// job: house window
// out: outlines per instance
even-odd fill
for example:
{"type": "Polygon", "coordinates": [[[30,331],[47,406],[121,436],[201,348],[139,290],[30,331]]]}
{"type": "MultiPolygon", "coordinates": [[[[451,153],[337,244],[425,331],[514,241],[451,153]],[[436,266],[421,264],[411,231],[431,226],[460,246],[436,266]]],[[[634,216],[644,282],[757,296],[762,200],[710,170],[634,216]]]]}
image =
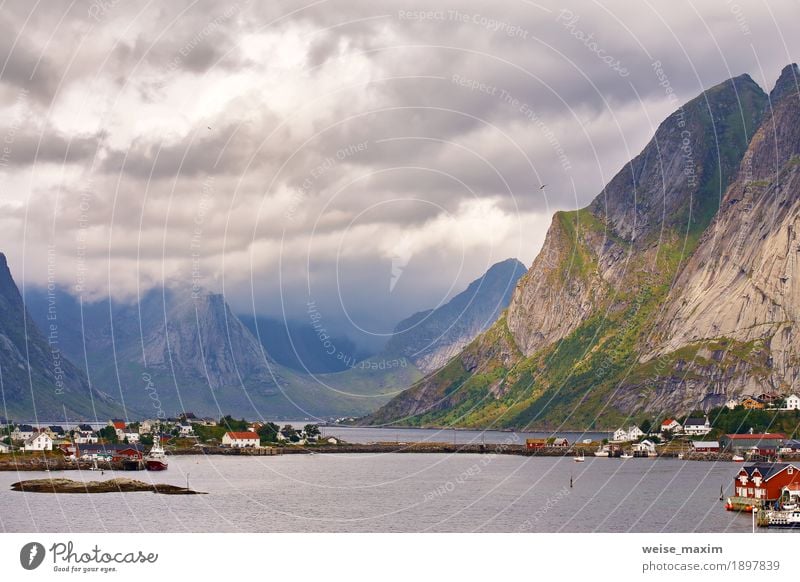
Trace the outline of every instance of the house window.
{"type": "Polygon", "coordinates": [[[791,475],[792,473],[793,475],[793,467],[789,466],[787,470],[787,474],[791,475]]]}

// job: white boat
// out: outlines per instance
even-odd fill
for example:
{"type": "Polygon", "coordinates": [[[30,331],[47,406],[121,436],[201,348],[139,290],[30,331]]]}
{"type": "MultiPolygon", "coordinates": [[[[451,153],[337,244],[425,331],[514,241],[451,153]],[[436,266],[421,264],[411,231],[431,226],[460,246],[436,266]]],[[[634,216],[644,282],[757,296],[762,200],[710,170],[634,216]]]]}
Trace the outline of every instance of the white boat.
{"type": "Polygon", "coordinates": [[[584,462],[585,460],[585,458],[583,454],[580,454],[576,456],[575,455],[574,460],[576,462],[584,462]]]}
{"type": "Polygon", "coordinates": [[[626,453],[625,453],[620,456],[621,459],[629,459],[633,458],[633,455],[626,453]]]}
{"type": "Polygon", "coordinates": [[[609,457],[609,451],[606,449],[601,448],[594,452],[594,456],[599,457],[609,457]]]}
{"type": "Polygon", "coordinates": [[[733,455],[732,460],[734,462],[744,462],[745,460],[743,456],[739,455],[733,455]]]}

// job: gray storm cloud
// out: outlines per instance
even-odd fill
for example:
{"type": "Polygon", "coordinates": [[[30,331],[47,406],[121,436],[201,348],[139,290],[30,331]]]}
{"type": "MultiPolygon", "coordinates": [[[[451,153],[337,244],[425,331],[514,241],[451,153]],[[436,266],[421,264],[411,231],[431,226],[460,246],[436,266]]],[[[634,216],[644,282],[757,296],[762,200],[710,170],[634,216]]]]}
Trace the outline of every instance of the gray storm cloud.
{"type": "Polygon", "coordinates": [[[176,2],[156,4],[105,1],[32,4],[18,0],[5,3],[0,21],[0,146],[2,248],[26,284],[42,285],[50,278],[91,300],[109,295],[129,300],[150,287],[199,281],[208,288],[224,291],[236,309],[303,320],[310,298],[320,307],[329,328],[375,345],[401,317],[444,301],[497,261],[513,256],[529,264],[536,255],[554,211],[585,206],[629,159],[638,153],[668,112],[713,84],[745,72],[768,88],[783,65],[797,59],[800,40],[789,25],[799,16],[796,2],[691,4],[571,3],[402,2],[330,1],[304,7],[293,2],[176,2]],[[402,278],[395,277],[402,254],[402,278]]]}

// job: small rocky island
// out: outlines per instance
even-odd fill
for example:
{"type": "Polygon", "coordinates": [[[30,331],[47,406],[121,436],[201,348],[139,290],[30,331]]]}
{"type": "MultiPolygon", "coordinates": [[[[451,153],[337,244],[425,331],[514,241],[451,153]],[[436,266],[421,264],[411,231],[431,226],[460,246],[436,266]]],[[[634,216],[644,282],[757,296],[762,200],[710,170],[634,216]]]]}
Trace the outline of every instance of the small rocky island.
{"type": "Polygon", "coordinates": [[[125,478],[115,478],[103,481],[76,481],[68,479],[59,478],[57,479],[37,479],[20,481],[11,485],[11,489],[15,491],[51,493],[97,493],[120,492],[149,492],[172,495],[185,495],[206,494],[182,487],[165,484],[152,484],[125,478]]]}

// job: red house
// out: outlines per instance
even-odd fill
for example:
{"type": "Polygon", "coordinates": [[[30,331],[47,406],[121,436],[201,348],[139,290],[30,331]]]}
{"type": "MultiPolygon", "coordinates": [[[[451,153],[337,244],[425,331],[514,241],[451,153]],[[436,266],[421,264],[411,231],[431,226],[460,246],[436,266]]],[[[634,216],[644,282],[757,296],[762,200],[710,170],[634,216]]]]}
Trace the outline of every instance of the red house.
{"type": "Polygon", "coordinates": [[[547,439],[535,438],[527,438],[526,441],[526,447],[529,449],[536,449],[543,448],[547,446],[547,439]]]}
{"type": "Polygon", "coordinates": [[[113,461],[126,460],[141,460],[143,457],[143,451],[140,447],[133,445],[128,446],[124,444],[123,446],[119,446],[114,450],[112,458],[113,461]]]}
{"type": "Polygon", "coordinates": [[[790,463],[760,463],[742,467],[734,480],[734,490],[736,496],[771,501],[780,499],[782,488],[794,484],[800,485],[800,468],[790,463]]]}

